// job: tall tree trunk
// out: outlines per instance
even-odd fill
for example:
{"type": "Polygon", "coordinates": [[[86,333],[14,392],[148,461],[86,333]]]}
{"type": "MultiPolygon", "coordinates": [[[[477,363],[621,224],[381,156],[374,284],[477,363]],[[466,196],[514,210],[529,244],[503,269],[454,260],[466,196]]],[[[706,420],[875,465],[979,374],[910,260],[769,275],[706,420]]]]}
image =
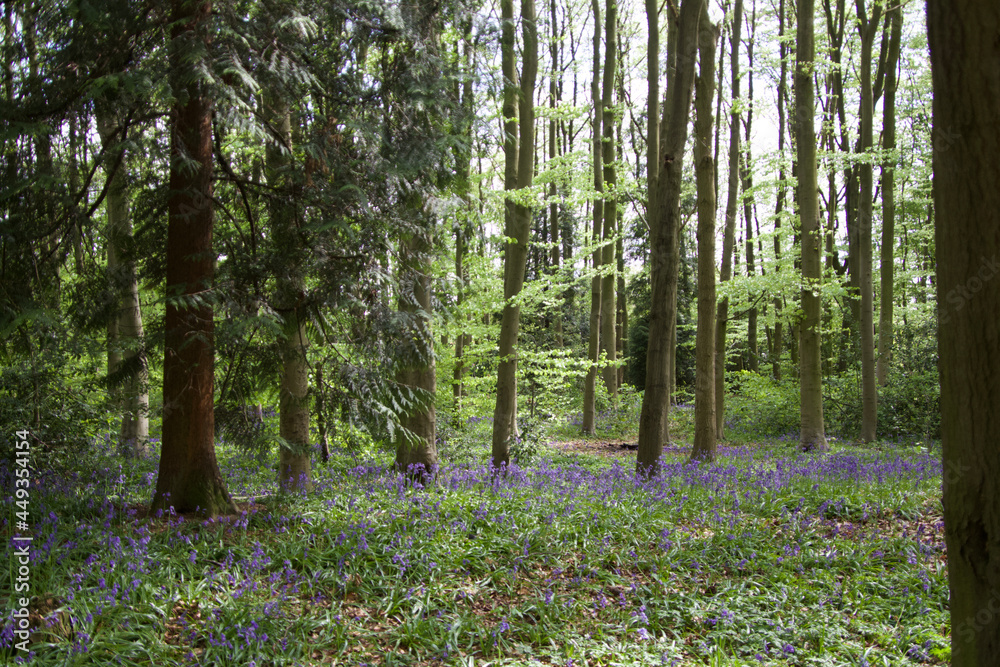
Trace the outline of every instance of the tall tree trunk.
{"type": "Polygon", "coordinates": [[[168,209],[162,447],[156,488],[151,505],[152,510],[173,508],[178,512],[198,511],[207,517],[236,512],[236,507],[224,483],[215,457],[213,397],[214,367],[214,319],[211,297],[215,256],[212,247],[213,210],[211,100],[196,70],[208,56],[211,4],[209,0],[174,0],[172,4],[171,38],[169,48],[171,85],[176,96],[172,110],[171,155],[168,209]]]}
{"type": "MultiPolygon", "coordinates": [[[[471,221],[475,213],[475,203],[472,198],[471,183],[472,146],[473,142],[473,68],[472,20],[468,18],[463,20],[462,57],[466,76],[462,84],[460,118],[461,131],[467,145],[455,149],[456,168],[459,174],[458,191],[464,202],[463,211],[455,228],[456,243],[455,266],[457,285],[456,299],[459,313],[464,302],[468,283],[465,266],[465,258],[473,233],[471,221]]],[[[453,420],[457,426],[460,422],[464,398],[465,348],[472,338],[463,330],[456,335],[455,346],[455,363],[453,373],[453,420]]]]}
{"type": "Polygon", "coordinates": [[[653,473],[662,455],[663,441],[669,438],[669,408],[670,394],[668,380],[670,322],[676,318],[676,300],[681,181],[684,151],[687,138],[697,45],[697,28],[705,0],[682,0],[677,26],[676,53],[668,53],[668,82],[661,126],[664,130],[659,156],[660,164],[653,205],[656,211],[650,218],[650,258],[652,303],[648,342],[646,383],[640,418],[637,454],[637,472],[646,475],[653,473]]]}
{"type": "MultiPolygon", "coordinates": [[[[728,188],[720,277],[721,283],[732,279],[732,262],[739,191],[740,117],[739,105],[740,89],[740,74],[739,59],[743,4],[741,0],[735,0],[730,42],[731,48],[731,96],[728,188]]],[[[726,343],[729,302],[726,296],[717,303],[714,355],[715,353],[714,374],[716,436],[720,441],[724,436],[726,343]]]]}
{"type": "MultiPolygon", "coordinates": [[[[561,73],[559,65],[560,43],[558,32],[558,21],[556,0],[550,0],[550,56],[551,66],[549,94],[550,98],[550,108],[554,111],[560,102],[560,85],[561,73]]],[[[553,273],[558,274],[560,266],[560,242],[558,190],[557,179],[553,179],[549,187],[550,202],[549,207],[550,248],[550,264],[553,273]]],[[[548,142],[549,160],[554,162],[559,155],[558,124],[554,112],[548,126],[548,142]]],[[[555,345],[561,348],[564,344],[563,337],[562,304],[556,306],[555,321],[555,345]]]]}
{"type": "Polygon", "coordinates": [[[720,29],[708,18],[707,7],[703,5],[699,36],[700,73],[696,82],[696,109],[694,158],[696,170],[698,222],[697,232],[698,252],[698,277],[695,398],[695,430],[691,461],[711,462],[715,459],[717,440],[715,374],[715,324],[716,306],[715,271],[715,217],[716,213],[715,168],[712,147],[712,107],[715,82],[715,51],[720,29]]]}
{"type": "Polygon", "coordinates": [[[795,87],[796,106],[797,194],[801,224],[801,267],[804,285],[801,293],[803,314],[799,327],[800,382],[800,446],[805,451],[827,451],[828,445],[824,434],[820,327],[822,305],[820,293],[822,285],[821,240],[817,184],[816,139],[814,125],[815,105],[813,79],[814,55],[814,0],[798,0],[795,87]]]}
{"type": "Polygon", "coordinates": [[[592,0],[594,23],[593,52],[594,57],[593,74],[591,88],[594,111],[592,122],[592,161],[595,196],[592,213],[592,243],[594,247],[592,258],[593,277],[591,281],[591,303],[589,325],[588,358],[590,363],[584,385],[583,434],[595,434],[596,396],[596,382],[600,352],[602,297],[602,279],[598,271],[603,261],[603,253],[600,247],[604,220],[603,209],[603,154],[601,142],[603,117],[603,103],[600,86],[601,82],[600,72],[601,18],[600,0],[592,0]]]}
{"type": "MultiPolygon", "coordinates": [[[[69,154],[70,166],[70,192],[73,197],[79,190],[80,185],[79,176],[79,157],[83,132],[80,131],[78,113],[72,112],[69,119],[69,136],[70,150],[69,154]]],[[[78,216],[74,216],[72,231],[74,254],[74,267],[77,275],[82,276],[84,271],[84,250],[82,228],[82,222],[78,216]]]]}
{"type": "Polygon", "coordinates": [[[891,34],[885,76],[885,87],[883,107],[883,149],[888,156],[882,165],[882,192],[883,215],[880,260],[880,302],[878,352],[876,378],[879,385],[884,386],[887,381],[893,342],[894,270],[895,220],[895,192],[894,167],[895,159],[892,155],[896,148],[896,118],[895,109],[897,78],[897,68],[899,60],[902,25],[902,6],[898,5],[890,8],[891,34]]]}
{"type": "MultiPolygon", "coordinates": [[[[507,243],[504,261],[505,271],[505,299],[499,343],[500,361],[498,371],[497,395],[492,438],[492,464],[496,470],[509,462],[509,440],[516,427],[517,366],[516,347],[519,327],[520,307],[513,301],[523,288],[525,263],[531,223],[531,209],[508,199],[505,203],[509,225],[505,235],[512,240],[507,243]]],[[[515,189],[529,188],[533,180],[534,160],[534,99],[537,68],[537,38],[534,0],[521,0],[522,44],[523,61],[520,91],[515,88],[516,74],[514,62],[513,0],[503,0],[502,5],[504,19],[502,55],[505,83],[504,106],[505,125],[512,125],[513,134],[507,131],[504,144],[506,165],[505,186],[512,171],[515,189]],[[507,114],[516,99],[519,121],[507,114]]]]}
{"type": "MultiPolygon", "coordinates": [[[[741,185],[744,193],[752,191],[751,144],[754,99],[753,80],[752,75],[748,80],[747,114],[745,124],[746,149],[741,154],[741,185]]],[[[745,196],[743,205],[745,222],[746,264],[748,277],[753,279],[756,274],[755,256],[753,243],[754,237],[752,223],[754,204],[753,198],[745,196]]],[[[747,338],[749,370],[755,373],[759,372],[758,343],[758,310],[756,306],[751,306],[748,312],[748,331],[747,338]]],[[[754,31],[750,32],[747,45],[749,71],[754,72],[754,31]]],[[[737,54],[739,47],[738,42],[735,49],[737,54]]],[[[750,299],[755,299],[752,293],[750,299]]]]}
{"type": "Polygon", "coordinates": [[[601,293],[601,345],[606,356],[603,374],[609,397],[617,398],[616,337],[616,269],[617,263],[615,258],[617,225],[617,205],[614,132],[615,128],[614,100],[615,80],[617,68],[617,0],[606,0],[605,33],[605,62],[603,72],[602,107],[603,140],[602,144],[604,184],[605,188],[602,265],[603,271],[601,293]]]}
{"type": "Polygon", "coordinates": [[[943,451],[943,501],[950,590],[951,664],[955,667],[997,666],[1000,656],[1000,481],[1000,355],[997,350],[1000,339],[1000,287],[996,278],[1000,268],[1000,161],[1000,125],[995,120],[1000,104],[1000,79],[996,65],[1000,57],[997,36],[1000,25],[1000,4],[990,0],[927,0],[927,19],[933,87],[933,123],[935,136],[957,137],[933,153],[939,365],[941,384],[941,424],[943,451]]]}
{"type": "Polygon", "coordinates": [[[266,147],[266,172],[268,184],[273,190],[269,214],[271,233],[276,252],[283,260],[284,269],[277,275],[274,302],[275,311],[283,318],[282,338],[279,344],[282,366],[279,388],[279,435],[283,441],[280,448],[278,478],[279,487],[285,491],[305,491],[311,488],[311,465],[309,435],[308,365],[306,356],[308,345],[303,310],[305,279],[300,270],[303,248],[295,218],[297,207],[295,188],[288,176],[292,146],[292,131],[291,112],[287,102],[276,94],[267,96],[265,111],[276,134],[266,147]]]}
{"type": "MultiPolygon", "coordinates": [[[[862,377],[862,417],[860,437],[863,442],[872,442],[876,439],[877,419],[877,388],[875,370],[875,358],[872,243],[873,213],[873,167],[871,161],[865,160],[860,164],[859,239],[859,249],[861,305],[860,333],[862,377]]],[[[864,154],[871,150],[873,143],[874,98],[871,65],[873,43],[880,24],[881,7],[875,4],[869,21],[865,8],[865,0],[856,0],[861,38],[861,59],[860,68],[861,90],[860,136],[859,153],[864,154]]]]}
{"type": "MultiPolygon", "coordinates": [[[[617,213],[615,250],[616,264],[616,292],[615,345],[619,362],[616,372],[616,385],[619,389],[624,385],[625,373],[624,359],[627,355],[628,323],[628,312],[626,296],[623,217],[617,213]]],[[[631,87],[631,82],[626,83],[627,73],[622,69],[620,64],[626,62],[626,54],[625,45],[621,39],[616,39],[617,61],[622,74],[616,77],[616,88],[619,102],[627,99],[627,89],[631,87]]],[[[623,113],[619,113],[615,115],[616,122],[616,158],[619,164],[628,165],[625,153],[623,135],[623,113]]],[[[634,124],[630,123],[629,128],[630,142],[632,146],[637,147],[638,143],[634,124]]],[[[638,156],[637,154],[634,173],[637,181],[643,177],[638,156]]],[[[616,196],[615,202],[620,201],[616,196]]]]}
{"type": "Polygon", "coordinates": [[[96,106],[98,130],[105,150],[104,169],[110,181],[107,190],[106,201],[108,238],[107,255],[109,276],[119,295],[118,313],[108,322],[108,375],[117,377],[112,379],[115,401],[123,411],[119,442],[120,451],[126,456],[142,458],[149,454],[148,415],[149,411],[148,374],[137,272],[131,249],[133,233],[128,193],[124,149],[124,129],[117,114],[112,110],[110,102],[99,102],[96,106]],[[120,377],[123,371],[127,377],[120,377]]]}
{"type": "MultiPolygon", "coordinates": [[[[402,281],[398,302],[399,311],[406,314],[408,330],[396,374],[397,383],[413,389],[417,400],[405,410],[401,420],[402,430],[397,434],[395,467],[398,471],[406,474],[409,478],[426,484],[437,473],[438,461],[436,438],[436,366],[432,325],[432,251],[436,234],[436,220],[426,194],[417,186],[403,193],[403,202],[412,222],[401,238],[401,254],[400,269],[402,281]]],[[[413,40],[408,46],[412,55],[418,48],[437,56],[439,48],[439,5],[433,0],[421,0],[404,10],[404,15],[416,28],[413,40]]],[[[411,113],[420,120],[412,126],[419,133],[444,120],[434,106],[423,112],[415,104],[411,113]]],[[[437,80],[432,74],[415,71],[413,76],[425,86],[433,85],[437,80]]],[[[402,137],[406,144],[417,140],[410,137],[402,137]]]]}
{"type": "Polygon", "coordinates": [[[419,192],[408,194],[409,205],[419,220],[417,227],[403,241],[403,282],[397,308],[411,319],[408,346],[400,362],[396,377],[398,383],[419,391],[422,395],[415,404],[406,411],[401,422],[404,429],[396,435],[396,469],[425,484],[436,473],[438,462],[434,397],[436,390],[436,373],[431,319],[433,312],[431,300],[431,269],[430,264],[433,230],[431,214],[423,210],[423,199],[419,192]]]}
{"type": "MultiPolygon", "coordinates": [[[[779,0],[779,53],[781,58],[777,102],[779,122],[778,129],[778,156],[784,156],[786,123],[785,102],[787,95],[787,68],[788,46],[784,40],[785,30],[785,9],[784,0],[779,0]]],[[[781,268],[782,245],[780,232],[786,192],[785,183],[786,174],[782,158],[779,170],[779,183],[776,195],[774,248],[775,254],[775,273],[780,272],[781,268]]],[[[776,381],[780,381],[782,377],[781,361],[783,342],[782,297],[776,296],[773,301],[775,316],[772,356],[772,375],[776,381]]]]}
{"type": "Polygon", "coordinates": [[[652,215],[652,197],[657,183],[659,162],[659,97],[660,93],[659,78],[660,33],[659,20],[659,0],[645,0],[645,6],[648,30],[647,57],[647,78],[648,92],[647,96],[646,159],[646,193],[647,197],[646,206],[647,223],[652,215]]]}
{"type": "MultiPolygon", "coordinates": [[[[646,147],[647,151],[646,168],[646,220],[650,230],[655,225],[654,194],[658,180],[659,167],[660,115],[659,105],[660,87],[659,83],[660,73],[659,66],[660,46],[659,2],[655,0],[646,0],[645,5],[648,31],[647,58],[647,118],[646,147]]],[[[670,374],[670,365],[668,360],[668,379],[670,374]]],[[[665,418],[661,423],[670,424],[665,418]]]]}

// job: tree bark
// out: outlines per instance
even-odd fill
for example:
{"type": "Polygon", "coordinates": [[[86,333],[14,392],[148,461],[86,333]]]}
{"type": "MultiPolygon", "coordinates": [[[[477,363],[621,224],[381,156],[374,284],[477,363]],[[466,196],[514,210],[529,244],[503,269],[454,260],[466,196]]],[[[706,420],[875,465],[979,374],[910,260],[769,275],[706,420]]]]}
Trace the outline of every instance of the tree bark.
{"type": "Polygon", "coordinates": [[[605,33],[605,62],[603,72],[602,107],[603,140],[602,145],[604,191],[605,189],[602,262],[601,311],[601,345],[605,354],[605,365],[602,372],[609,397],[613,399],[617,398],[616,337],[616,257],[617,209],[614,131],[615,127],[614,102],[615,77],[617,69],[617,5],[616,0],[606,0],[605,33]]]}
{"type": "Polygon", "coordinates": [[[279,452],[278,484],[283,491],[308,491],[312,487],[309,430],[310,417],[308,394],[309,387],[307,357],[308,339],[306,335],[303,309],[306,286],[301,270],[303,249],[295,219],[297,209],[294,187],[287,175],[291,165],[292,137],[291,112],[287,102],[277,94],[270,94],[265,101],[265,111],[276,134],[266,145],[265,155],[267,181],[273,192],[269,214],[271,233],[276,252],[282,259],[283,268],[276,277],[274,308],[284,321],[279,346],[282,364],[279,386],[279,434],[282,441],[279,452]]]}
{"type": "Polygon", "coordinates": [[[600,247],[604,220],[603,209],[603,154],[601,142],[603,117],[603,101],[600,88],[601,80],[600,74],[601,16],[600,0],[592,0],[594,23],[593,52],[594,56],[593,75],[591,88],[594,111],[592,121],[592,161],[595,192],[592,215],[592,241],[594,248],[592,255],[592,266],[594,273],[591,283],[591,303],[589,325],[588,358],[590,363],[584,386],[583,433],[592,436],[595,432],[596,398],[596,385],[600,352],[602,297],[602,279],[598,271],[603,261],[603,253],[600,247]]]}
{"type": "Polygon", "coordinates": [[[169,50],[171,84],[176,96],[172,110],[171,154],[168,210],[162,446],[156,489],[152,501],[151,510],[174,508],[178,512],[199,512],[207,517],[236,512],[236,507],[224,483],[215,457],[213,398],[214,366],[214,326],[211,296],[215,255],[212,249],[213,209],[211,100],[194,70],[208,55],[211,4],[209,0],[173,0],[169,50]]]}
{"type": "Polygon", "coordinates": [[[112,378],[112,394],[122,411],[119,445],[120,451],[127,457],[143,458],[149,455],[148,416],[149,412],[148,373],[137,273],[134,259],[130,253],[133,233],[127,185],[125,155],[122,146],[125,138],[118,115],[112,110],[110,101],[96,103],[97,126],[105,151],[104,168],[109,180],[106,197],[107,223],[107,262],[109,278],[119,291],[119,306],[117,314],[108,322],[108,376],[119,376],[123,370],[128,374],[126,378],[112,378]]]}
{"type": "Polygon", "coordinates": [[[403,283],[398,301],[398,309],[410,318],[408,346],[396,375],[397,383],[420,391],[416,404],[408,408],[401,421],[404,430],[397,434],[395,466],[397,470],[424,484],[436,474],[438,463],[436,440],[436,417],[434,399],[436,388],[436,367],[434,357],[434,344],[431,323],[432,314],[430,253],[433,230],[430,214],[424,211],[419,193],[412,193],[410,204],[420,220],[420,227],[412,231],[403,241],[402,253],[403,259],[403,283]]]}
{"type": "MultiPolygon", "coordinates": [[[[777,106],[779,119],[778,132],[778,156],[784,156],[786,123],[785,102],[787,95],[787,65],[788,47],[784,40],[785,30],[785,9],[784,0],[779,0],[779,53],[781,59],[777,100],[777,106]]],[[[782,243],[780,231],[785,200],[785,181],[786,175],[783,159],[779,171],[779,183],[776,195],[774,248],[775,254],[775,273],[780,272],[781,268],[782,243]]],[[[776,296],[773,301],[775,312],[775,322],[772,351],[772,376],[777,382],[782,379],[781,359],[783,344],[782,297],[776,296]]]]}
{"type": "MultiPolygon", "coordinates": [[[[505,189],[529,188],[533,180],[535,123],[534,106],[535,83],[537,72],[537,38],[534,0],[521,0],[522,44],[523,61],[520,90],[515,87],[513,0],[503,0],[503,51],[502,55],[505,83],[504,106],[505,128],[519,132],[519,136],[508,132],[505,138],[505,189]],[[513,101],[517,99],[518,119],[507,116],[513,101]],[[506,187],[512,174],[515,188],[506,187]]],[[[523,287],[531,218],[531,209],[508,198],[505,203],[508,241],[505,256],[505,299],[499,343],[500,361],[498,371],[497,396],[492,437],[492,464],[495,470],[509,463],[509,440],[516,427],[517,383],[517,365],[516,348],[521,307],[513,301],[523,287]]]]}
{"type": "MultiPolygon", "coordinates": [[[[459,174],[458,194],[464,201],[463,211],[455,227],[456,246],[455,255],[455,266],[457,286],[457,309],[461,313],[468,284],[465,266],[465,256],[473,236],[472,221],[475,209],[471,189],[471,169],[473,137],[473,75],[474,67],[471,17],[462,22],[462,58],[466,76],[462,84],[460,120],[461,133],[468,145],[455,148],[456,168],[459,174]]],[[[472,337],[463,328],[455,337],[455,363],[453,373],[453,420],[456,426],[460,424],[463,405],[465,366],[465,349],[472,337]]],[[[467,321],[467,316],[461,315],[463,323],[467,321]]]]}
{"type": "Polygon", "coordinates": [[[885,77],[885,88],[883,106],[883,149],[888,156],[882,165],[882,185],[881,189],[883,212],[880,258],[880,296],[878,354],[876,369],[876,379],[879,386],[886,386],[893,343],[894,274],[895,216],[895,190],[894,167],[895,159],[892,155],[896,148],[896,116],[895,109],[897,78],[897,70],[900,54],[902,23],[902,6],[898,5],[890,8],[891,33],[885,77]]]}
{"type": "MultiPolygon", "coordinates": [[[[739,58],[743,5],[742,0],[735,0],[730,42],[731,48],[731,99],[728,189],[723,236],[722,260],[720,274],[720,282],[728,282],[732,277],[732,266],[735,229],[740,182],[739,176],[740,132],[740,113],[739,109],[740,87],[740,75],[739,58]]],[[[715,356],[714,371],[716,438],[720,440],[724,437],[726,342],[729,302],[726,296],[718,301],[717,308],[714,352],[715,356]]]]}
{"type": "MultiPolygon", "coordinates": [[[[873,223],[873,164],[866,159],[859,166],[860,194],[858,224],[861,306],[860,330],[862,378],[862,418],[860,438],[863,443],[875,441],[877,426],[877,389],[875,367],[872,235],[873,223]]],[[[865,7],[865,0],[856,0],[861,38],[861,60],[860,64],[861,94],[859,154],[866,154],[873,148],[874,97],[871,64],[874,40],[880,24],[881,7],[875,4],[869,21],[865,7]]]]}
{"type": "MultiPolygon", "coordinates": [[[[560,91],[559,78],[562,74],[559,70],[559,47],[560,41],[557,34],[558,22],[556,7],[556,0],[550,0],[550,55],[551,67],[549,93],[551,110],[555,110],[560,100],[560,91]]],[[[553,273],[558,273],[560,266],[560,242],[558,190],[556,179],[553,179],[549,187],[550,202],[549,207],[550,253],[550,266],[553,273]]],[[[554,112],[548,126],[548,158],[554,163],[559,154],[559,143],[557,139],[558,124],[554,112]]],[[[562,306],[558,305],[555,314],[555,345],[560,348],[564,346],[563,335],[562,306]]]]}
{"type": "Polygon", "coordinates": [[[798,0],[795,84],[796,110],[797,194],[801,224],[801,267],[804,285],[801,293],[803,314],[799,327],[800,387],[800,445],[803,451],[827,451],[823,417],[820,322],[821,318],[821,285],[822,277],[820,224],[817,185],[816,139],[814,125],[815,102],[813,80],[814,52],[814,0],[798,0]]]}
{"type": "Polygon", "coordinates": [[[678,256],[679,206],[684,152],[688,131],[697,44],[697,28],[705,0],[682,0],[677,28],[676,53],[668,53],[668,82],[661,126],[664,130],[659,156],[660,166],[653,205],[659,210],[651,219],[650,260],[652,301],[647,358],[646,384],[640,418],[637,454],[637,471],[644,475],[653,475],[662,455],[663,441],[669,438],[669,409],[670,393],[668,379],[670,324],[676,317],[676,297],[678,256]]]}
{"type": "Polygon", "coordinates": [[[1000,522],[1000,356],[998,352],[1000,299],[1000,162],[1000,128],[995,115],[1000,105],[1000,46],[996,40],[1000,26],[1000,5],[990,0],[927,0],[927,19],[933,87],[933,128],[938,141],[933,154],[939,365],[941,384],[941,424],[943,451],[943,498],[950,592],[952,659],[953,667],[982,667],[1000,664],[1000,522]]]}
{"type": "Polygon", "coordinates": [[[698,223],[697,233],[698,251],[698,278],[695,398],[695,431],[691,461],[711,462],[715,460],[717,440],[715,374],[715,331],[716,299],[715,270],[715,217],[716,213],[715,168],[712,147],[713,114],[712,107],[715,82],[715,51],[720,28],[709,20],[705,5],[699,30],[700,73],[696,82],[696,109],[694,158],[696,170],[698,223]]]}
{"type": "MultiPolygon", "coordinates": [[[[745,138],[747,146],[740,159],[741,166],[740,171],[741,185],[744,193],[752,191],[751,144],[754,98],[753,78],[751,75],[748,80],[747,115],[745,125],[745,138]]],[[[755,203],[751,197],[744,197],[743,208],[746,234],[745,234],[747,275],[752,279],[756,274],[755,254],[753,245],[754,235],[752,226],[755,203]]],[[[754,305],[748,310],[748,331],[747,338],[749,371],[756,373],[759,371],[758,342],[758,308],[754,305]]],[[[749,71],[754,72],[754,30],[751,30],[747,46],[749,71]]],[[[740,47],[737,41],[736,51],[737,55],[740,47]]],[[[755,18],[755,5],[752,19],[755,18]]],[[[751,294],[751,299],[755,299],[755,295],[751,294]]]]}

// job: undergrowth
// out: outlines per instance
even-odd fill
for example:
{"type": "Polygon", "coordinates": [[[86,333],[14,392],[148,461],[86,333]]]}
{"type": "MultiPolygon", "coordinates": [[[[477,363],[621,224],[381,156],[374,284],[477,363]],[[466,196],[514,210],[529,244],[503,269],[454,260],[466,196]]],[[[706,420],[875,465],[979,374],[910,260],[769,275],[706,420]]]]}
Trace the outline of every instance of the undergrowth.
{"type": "MultiPolygon", "coordinates": [[[[31,583],[40,624],[33,639],[30,665],[436,665],[536,664],[581,665],[877,665],[944,664],[948,658],[948,593],[941,527],[939,459],[917,450],[840,448],[828,455],[804,456],[777,445],[722,447],[715,466],[687,465],[684,449],[670,448],[658,478],[635,479],[633,457],[610,461],[556,453],[543,442],[532,465],[511,467],[502,477],[490,476],[484,442],[466,445],[469,462],[442,468],[433,486],[414,486],[393,472],[386,454],[336,453],[331,466],[316,465],[315,492],[308,496],[274,495],[273,470],[221,444],[219,459],[232,492],[240,499],[241,515],[208,521],[145,512],[155,481],[155,459],[127,463],[97,448],[74,469],[41,476],[33,492],[31,583]]],[[[4,656],[13,657],[11,619],[8,610],[0,640],[4,656]]],[[[0,474],[7,497],[14,487],[9,467],[0,474]]],[[[10,550],[11,516],[1,526],[10,550]]]]}

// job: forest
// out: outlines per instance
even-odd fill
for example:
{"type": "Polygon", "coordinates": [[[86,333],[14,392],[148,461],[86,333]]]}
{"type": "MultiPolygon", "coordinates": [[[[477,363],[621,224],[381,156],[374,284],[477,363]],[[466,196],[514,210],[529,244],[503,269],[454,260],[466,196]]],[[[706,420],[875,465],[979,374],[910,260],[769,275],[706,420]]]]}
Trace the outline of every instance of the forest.
{"type": "Polygon", "coordinates": [[[2,3],[0,123],[0,489],[7,576],[0,575],[0,660],[37,665],[1000,665],[1000,262],[1000,7],[995,0],[564,0],[476,3],[459,0],[9,0],[2,3]]]}

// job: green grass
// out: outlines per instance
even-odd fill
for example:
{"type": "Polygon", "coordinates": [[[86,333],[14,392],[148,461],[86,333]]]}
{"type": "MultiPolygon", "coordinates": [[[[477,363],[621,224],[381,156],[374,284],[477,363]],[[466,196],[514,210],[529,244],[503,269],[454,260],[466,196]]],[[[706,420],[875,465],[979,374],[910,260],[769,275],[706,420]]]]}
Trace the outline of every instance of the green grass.
{"type": "MultiPolygon", "coordinates": [[[[948,658],[948,593],[940,520],[940,463],[919,450],[841,448],[826,456],[802,456],[779,444],[721,449],[715,466],[686,466],[684,450],[670,450],[662,477],[646,483],[632,478],[633,457],[614,462],[541,450],[534,464],[494,480],[481,463],[442,469],[438,483],[426,489],[409,486],[389,471],[385,453],[365,461],[341,454],[333,467],[316,466],[316,492],[307,497],[270,495],[273,473],[223,446],[219,457],[234,494],[247,498],[242,516],[207,522],[188,517],[144,516],[156,472],[153,460],[125,466],[103,451],[80,461],[79,478],[51,475],[32,496],[36,551],[32,565],[32,591],[55,601],[43,611],[51,618],[70,618],[39,635],[30,664],[395,665],[879,665],[944,664],[948,658]]],[[[468,460],[486,461],[486,440],[464,444],[468,460]]]]}

